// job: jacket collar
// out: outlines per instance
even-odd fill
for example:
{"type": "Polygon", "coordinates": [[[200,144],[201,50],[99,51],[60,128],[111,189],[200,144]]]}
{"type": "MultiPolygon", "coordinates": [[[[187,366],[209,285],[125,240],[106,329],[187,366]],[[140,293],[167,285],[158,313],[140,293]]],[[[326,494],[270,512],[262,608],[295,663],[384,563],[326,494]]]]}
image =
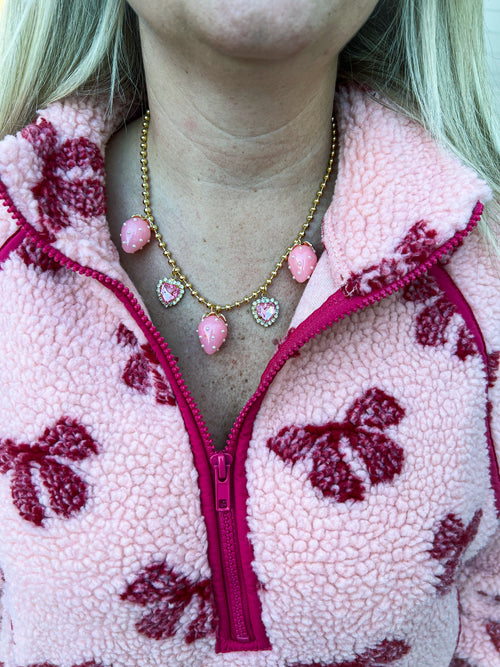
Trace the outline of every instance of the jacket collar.
{"type": "MultiPolygon", "coordinates": [[[[323,238],[332,284],[354,292],[368,293],[373,286],[373,276],[395,270],[400,278],[430,252],[466,228],[477,200],[485,201],[491,197],[490,189],[472,170],[435,143],[422,127],[354,86],[339,89],[336,99],[339,142],[338,173],[333,200],[323,220],[323,238]]],[[[35,122],[13,137],[7,137],[0,143],[0,175],[14,204],[28,222],[71,259],[123,280],[117,252],[111,240],[105,217],[105,192],[104,153],[106,144],[120,119],[106,117],[104,106],[94,101],[67,100],[47,107],[35,122]]]]}
{"type": "Polygon", "coordinates": [[[338,174],[333,201],[325,216],[323,226],[323,242],[329,257],[331,275],[334,283],[343,286],[347,293],[369,293],[373,288],[403,277],[453,237],[466,229],[478,201],[485,202],[491,198],[491,190],[473,171],[436,143],[419,124],[389,108],[375,97],[364,93],[358,88],[341,88],[336,98],[340,140],[338,174]]]}

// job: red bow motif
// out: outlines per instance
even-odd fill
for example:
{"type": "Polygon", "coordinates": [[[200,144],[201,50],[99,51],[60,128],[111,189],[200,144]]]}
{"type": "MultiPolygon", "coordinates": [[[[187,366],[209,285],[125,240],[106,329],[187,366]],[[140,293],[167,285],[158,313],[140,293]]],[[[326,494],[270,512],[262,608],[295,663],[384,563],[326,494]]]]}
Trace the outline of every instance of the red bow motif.
{"type": "MultiPolygon", "coordinates": [[[[447,328],[453,316],[457,312],[457,308],[445,295],[432,276],[425,274],[410,284],[403,290],[402,295],[405,300],[421,304],[422,306],[417,313],[415,320],[415,334],[417,342],[424,347],[442,347],[447,341],[447,328]]],[[[468,357],[478,353],[474,337],[464,323],[459,329],[454,353],[462,362],[468,357]]]]}
{"type": "Polygon", "coordinates": [[[59,144],[55,127],[47,119],[42,118],[22,130],[22,136],[31,143],[35,152],[42,162],[42,180],[31,189],[37,201],[42,224],[46,232],[56,232],[70,224],[68,211],[71,210],[86,218],[105,214],[104,171],[104,160],[98,146],[85,137],[68,139],[59,144]]]}
{"type": "MultiPolygon", "coordinates": [[[[42,271],[50,271],[55,273],[61,269],[63,266],[47,254],[42,251],[37,242],[29,237],[26,237],[20,245],[17,252],[26,266],[36,266],[42,271]]],[[[56,240],[55,235],[49,232],[41,232],[39,236],[48,244],[56,240]]]]}
{"type": "Polygon", "coordinates": [[[413,225],[405,236],[396,246],[391,254],[387,257],[382,259],[379,264],[374,264],[356,274],[351,275],[342,289],[346,296],[358,296],[379,290],[392,284],[420,266],[432,253],[436,248],[437,231],[429,226],[429,222],[425,220],[419,220],[413,225]]]}
{"type": "Polygon", "coordinates": [[[146,343],[140,346],[134,333],[130,330],[121,322],[116,332],[116,336],[119,343],[123,345],[132,347],[135,351],[128,360],[122,375],[123,381],[130,387],[145,395],[153,384],[156,403],[162,404],[175,405],[176,402],[175,397],[167,380],[163,375],[160,364],[150,345],[146,343]]]}
{"type": "Polygon", "coordinates": [[[486,629],[489,636],[497,652],[500,653],[500,623],[491,621],[486,624],[486,629]]]}
{"type": "Polygon", "coordinates": [[[482,516],[482,510],[477,510],[474,515],[467,528],[461,518],[452,513],[448,514],[440,523],[434,537],[432,550],[430,551],[431,557],[442,562],[445,570],[437,576],[438,582],[436,585],[436,589],[439,595],[443,595],[449,591],[454,583],[456,571],[460,564],[462,555],[476,536],[482,516]]]}
{"type": "Polygon", "coordinates": [[[498,379],[498,372],[500,364],[500,351],[494,351],[489,353],[487,357],[488,383],[489,388],[493,387],[498,379]]]}
{"type": "Polygon", "coordinates": [[[365,487],[362,480],[354,473],[340,448],[341,441],[351,447],[363,461],[368,471],[370,482],[374,485],[384,482],[390,482],[401,471],[404,457],[403,449],[389,438],[384,432],[388,427],[399,424],[405,414],[404,410],[394,398],[377,388],[372,388],[356,399],[342,422],[330,422],[324,425],[290,426],[283,428],[276,436],[269,439],[266,445],[285,461],[293,465],[300,459],[310,458],[312,462],[312,469],[308,476],[312,485],[320,490],[324,496],[334,498],[338,503],[351,500],[361,501],[365,496],[365,487]]]}
{"type": "Polygon", "coordinates": [[[39,498],[39,493],[34,478],[36,476],[48,493],[48,502],[55,514],[68,518],[84,507],[88,497],[88,486],[68,465],[61,462],[61,457],[73,461],[80,461],[98,452],[98,445],[91,437],[83,425],[67,417],[62,417],[53,427],[47,428],[39,439],[33,444],[24,443],[18,444],[9,439],[0,440],[0,473],[5,474],[12,471],[11,490],[13,501],[23,519],[40,526],[46,515],[44,506],[39,498]]]}
{"type": "Polygon", "coordinates": [[[178,630],[179,623],[183,614],[192,601],[196,601],[197,607],[197,616],[189,623],[184,639],[187,644],[214,633],[215,629],[211,581],[206,579],[193,583],[183,576],[177,573],[164,562],[155,562],[142,569],[132,583],[128,585],[121,599],[143,606],[148,606],[152,609],[135,624],[138,632],[150,638],[159,640],[174,636],[178,630]]]}

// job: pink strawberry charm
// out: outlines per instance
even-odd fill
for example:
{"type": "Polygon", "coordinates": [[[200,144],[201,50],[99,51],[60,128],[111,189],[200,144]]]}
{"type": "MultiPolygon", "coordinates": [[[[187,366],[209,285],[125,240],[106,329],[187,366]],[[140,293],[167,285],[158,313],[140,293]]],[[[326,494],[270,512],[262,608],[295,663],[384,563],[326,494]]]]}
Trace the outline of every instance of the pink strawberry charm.
{"type": "Polygon", "coordinates": [[[138,215],[134,215],[123,223],[121,230],[120,236],[123,250],[127,253],[134,253],[143,248],[150,241],[151,235],[151,230],[147,220],[138,215]]]}
{"type": "Polygon", "coordinates": [[[288,258],[288,265],[292,275],[293,279],[300,283],[302,283],[308,280],[312,274],[317,264],[317,257],[314,249],[309,243],[305,242],[294,246],[290,252],[288,258]]]}
{"type": "Polygon", "coordinates": [[[203,317],[198,327],[198,335],[200,340],[201,346],[206,353],[210,355],[218,351],[226,339],[227,331],[227,324],[223,314],[209,313],[203,317]]]}
{"type": "Polygon", "coordinates": [[[267,327],[272,325],[277,319],[279,312],[279,303],[275,298],[263,296],[253,302],[251,308],[252,314],[256,322],[262,326],[267,327]]]}
{"type": "Polygon", "coordinates": [[[180,300],[184,294],[185,289],[182,283],[172,278],[163,277],[158,283],[156,290],[160,302],[167,308],[176,305],[180,300]]]}

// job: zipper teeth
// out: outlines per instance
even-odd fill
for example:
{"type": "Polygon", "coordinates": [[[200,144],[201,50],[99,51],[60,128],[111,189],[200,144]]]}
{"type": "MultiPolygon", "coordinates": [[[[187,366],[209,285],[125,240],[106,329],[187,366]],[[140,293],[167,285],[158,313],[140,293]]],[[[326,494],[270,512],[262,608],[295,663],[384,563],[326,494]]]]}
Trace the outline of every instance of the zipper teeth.
{"type": "Polygon", "coordinates": [[[195,419],[202,438],[212,451],[216,452],[212,439],[199,408],[189,391],[179,369],[175,358],[160,332],[146,314],[131,290],[120,281],[93,269],[85,267],[69,258],[45,241],[40,239],[37,231],[33,229],[29,223],[24,222],[27,234],[33,238],[40,249],[52,259],[76,273],[90,277],[109,287],[122,293],[161,349],[169,365],[178,386],[195,419]]]}
{"type": "Polygon", "coordinates": [[[236,632],[237,639],[249,641],[249,637],[244,617],[242,599],[242,594],[238,571],[237,561],[235,553],[235,540],[231,512],[219,512],[220,520],[220,524],[223,534],[221,542],[223,547],[224,560],[226,565],[225,571],[229,576],[228,584],[225,590],[230,591],[231,601],[228,606],[230,611],[236,632]],[[231,548],[227,547],[230,542],[231,548]]]}
{"type": "Polygon", "coordinates": [[[378,302],[402,288],[426,272],[454,248],[460,245],[463,240],[478,225],[484,206],[478,202],[466,227],[457,233],[442,246],[433,252],[425,262],[402,278],[373,294],[367,295],[359,305],[355,305],[319,328],[297,339],[287,352],[274,363],[266,374],[266,378],[262,380],[257,390],[249,400],[240,413],[230,432],[227,443],[226,450],[231,451],[234,447],[241,426],[253,404],[265,393],[272,381],[285,362],[299,350],[305,344],[316,337],[334,323],[339,321],[368,306],[378,302]]]}

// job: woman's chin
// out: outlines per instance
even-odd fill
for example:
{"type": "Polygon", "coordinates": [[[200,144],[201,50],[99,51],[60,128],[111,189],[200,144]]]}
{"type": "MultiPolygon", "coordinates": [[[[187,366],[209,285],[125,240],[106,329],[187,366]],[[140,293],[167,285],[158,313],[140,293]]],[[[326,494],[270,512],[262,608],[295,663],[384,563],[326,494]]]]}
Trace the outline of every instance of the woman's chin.
{"type": "Polygon", "coordinates": [[[214,0],[210,2],[199,3],[195,14],[189,17],[202,40],[216,50],[230,56],[248,59],[257,59],[274,60],[293,56],[317,41],[325,31],[326,21],[312,11],[312,7],[319,3],[306,3],[301,0],[295,0],[284,5],[281,1],[271,2],[262,0],[246,2],[242,0],[214,0]]]}
{"type": "Polygon", "coordinates": [[[339,50],[357,30],[377,4],[377,0],[168,0],[130,0],[131,5],[141,18],[158,37],[172,41],[198,40],[218,52],[234,58],[258,60],[277,60],[291,57],[307,49],[339,50]]]}

